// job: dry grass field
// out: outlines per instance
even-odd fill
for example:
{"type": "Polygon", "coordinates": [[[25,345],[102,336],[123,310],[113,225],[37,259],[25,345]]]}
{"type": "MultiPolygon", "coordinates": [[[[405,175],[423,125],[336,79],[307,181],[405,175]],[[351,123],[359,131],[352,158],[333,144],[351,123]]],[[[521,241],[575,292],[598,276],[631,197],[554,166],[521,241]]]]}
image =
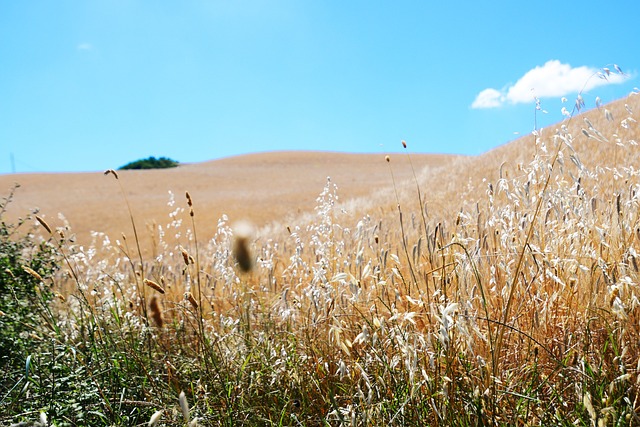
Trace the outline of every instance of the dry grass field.
{"type": "MultiPolygon", "coordinates": [[[[170,221],[169,214],[176,209],[168,206],[169,192],[173,193],[177,206],[183,206],[187,190],[197,204],[197,224],[204,239],[213,237],[218,219],[225,213],[232,221],[249,220],[259,228],[275,222],[284,223],[314,209],[315,200],[329,176],[340,187],[340,199],[349,200],[363,198],[367,199],[376,194],[385,193],[393,184],[384,154],[350,154],[302,151],[298,152],[274,152],[248,155],[194,164],[186,164],[174,169],[127,171],[118,172],[133,215],[140,222],[141,237],[146,247],[150,243],[147,230],[150,225],[165,225],[170,221]]],[[[90,173],[27,174],[0,175],[0,187],[5,195],[16,183],[20,185],[14,201],[8,206],[7,219],[13,222],[35,210],[53,226],[65,226],[58,214],[63,214],[80,244],[90,244],[92,231],[104,232],[113,238],[132,233],[130,219],[120,186],[110,177],[105,177],[101,171],[90,173]]],[[[447,167],[457,156],[439,155],[413,155],[411,160],[416,169],[447,167]]],[[[394,162],[396,178],[401,182],[413,177],[407,156],[399,156],[394,162]]]]}
{"type": "MultiPolygon", "coordinates": [[[[634,94],[475,157],[436,156],[411,154],[379,155],[342,155],[326,153],[276,153],[245,156],[161,171],[121,173],[119,180],[100,174],[18,176],[25,181],[8,207],[7,218],[39,204],[39,219],[30,220],[45,240],[21,251],[24,260],[0,272],[10,283],[25,283],[42,322],[31,323],[16,342],[25,347],[1,381],[0,421],[40,420],[38,425],[226,425],[305,426],[432,425],[436,426],[531,425],[640,426],[640,158],[638,117],[640,95],[634,94]],[[71,241],[55,215],[63,211],[82,245],[71,241]],[[249,219],[259,228],[254,234],[230,227],[236,219],[249,219]],[[88,242],[88,230],[104,231],[115,237],[88,242]],[[136,224],[144,251],[136,250],[129,214],[136,224]],[[168,191],[175,192],[175,204],[167,207],[168,191]],[[115,241],[123,230],[128,240],[115,241]]],[[[0,314],[0,332],[13,325],[0,314]]],[[[0,183],[7,187],[15,177],[4,177],[0,183]]]]}

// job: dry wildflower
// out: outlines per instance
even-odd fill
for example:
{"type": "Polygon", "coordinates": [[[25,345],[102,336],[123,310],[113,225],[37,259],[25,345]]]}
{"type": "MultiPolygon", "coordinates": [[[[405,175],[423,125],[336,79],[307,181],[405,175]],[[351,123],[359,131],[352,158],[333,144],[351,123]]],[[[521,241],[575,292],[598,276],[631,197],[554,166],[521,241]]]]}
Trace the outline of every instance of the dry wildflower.
{"type": "Polygon", "coordinates": [[[234,234],[235,238],[234,243],[233,252],[240,269],[244,272],[249,272],[253,266],[253,262],[249,245],[249,240],[253,232],[253,228],[251,224],[247,222],[240,222],[234,226],[234,234]]]}
{"type": "Polygon", "coordinates": [[[179,401],[182,412],[184,418],[186,423],[189,423],[190,418],[189,413],[189,405],[185,394],[183,390],[179,396],[179,401]]]}
{"type": "Polygon", "coordinates": [[[405,148],[406,150],[407,146],[407,145],[405,141],[403,139],[401,142],[403,146],[403,148],[405,148]]]}
{"type": "Polygon", "coordinates": [[[148,427],[153,427],[157,424],[161,417],[163,413],[163,410],[159,410],[155,412],[151,417],[148,424],[148,427]]]}
{"type": "Polygon", "coordinates": [[[109,169],[104,172],[104,175],[108,175],[111,174],[117,179],[119,179],[118,175],[115,170],[111,169],[109,169]]]}
{"type": "Polygon", "coordinates": [[[150,309],[151,317],[158,328],[163,328],[163,320],[161,307],[157,297],[153,296],[151,299],[149,307],[150,309]]]}
{"type": "Polygon", "coordinates": [[[39,281],[43,282],[43,279],[39,273],[29,267],[25,266],[22,266],[22,269],[33,277],[39,281]]]}
{"type": "Polygon", "coordinates": [[[195,298],[191,292],[186,292],[185,295],[185,299],[187,299],[194,309],[197,309],[198,307],[198,303],[195,298]]]}
{"type": "Polygon", "coordinates": [[[165,291],[158,283],[157,283],[149,279],[144,278],[144,284],[157,291],[164,295],[165,291]]]}
{"type": "Polygon", "coordinates": [[[390,156],[388,155],[385,156],[385,160],[388,164],[390,161],[390,156]]]}
{"type": "Polygon", "coordinates": [[[49,234],[52,234],[52,230],[45,220],[39,216],[36,216],[36,220],[46,229],[49,234]]]}

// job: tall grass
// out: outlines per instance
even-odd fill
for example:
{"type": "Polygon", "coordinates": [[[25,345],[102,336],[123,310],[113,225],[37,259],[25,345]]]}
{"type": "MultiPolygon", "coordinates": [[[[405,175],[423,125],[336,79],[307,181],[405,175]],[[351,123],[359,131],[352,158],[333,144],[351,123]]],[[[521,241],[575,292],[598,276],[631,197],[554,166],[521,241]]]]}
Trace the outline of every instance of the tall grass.
{"type": "Polygon", "coordinates": [[[639,320],[640,184],[633,108],[622,119],[603,108],[590,113],[606,121],[576,117],[561,124],[557,131],[537,130],[525,143],[532,157],[517,163],[507,161],[489,175],[458,182],[458,194],[444,207],[435,209],[429,182],[396,183],[397,199],[376,202],[394,207],[356,216],[342,210],[337,186],[329,179],[317,199],[314,220],[269,228],[269,233],[237,236],[226,217],[219,220],[213,240],[199,243],[193,221],[182,224],[177,217],[194,217],[197,203],[188,196],[184,208],[172,211],[168,224],[154,228],[154,257],[145,259],[136,242],[132,254],[125,238],[114,241],[100,233],[89,248],[78,247],[64,238],[64,230],[52,230],[48,241],[62,253],[63,271],[46,279],[66,299],[53,302],[51,323],[55,324],[38,353],[28,355],[33,362],[30,393],[19,398],[14,388],[4,407],[3,421],[35,420],[42,410],[55,425],[444,425],[638,425],[639,320]],[[165,243],[166,232],[178,235],[178,247],[165,243]],[[595,143],[612,155],[593,155],[595,143]]]}

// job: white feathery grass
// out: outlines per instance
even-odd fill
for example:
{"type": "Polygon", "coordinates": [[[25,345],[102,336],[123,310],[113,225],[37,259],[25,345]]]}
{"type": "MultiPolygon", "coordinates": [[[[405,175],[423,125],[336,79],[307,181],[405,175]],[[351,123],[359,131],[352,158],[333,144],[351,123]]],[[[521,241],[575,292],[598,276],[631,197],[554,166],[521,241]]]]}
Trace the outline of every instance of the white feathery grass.
{"type": "Polygon", "coordinates": [[[186,423],[189,423],[190,419],[190,413],[188,401],[184,392],[185,391],[181,391],[179,395],[179,402],[180,406],[184,419],[186,423]]]}

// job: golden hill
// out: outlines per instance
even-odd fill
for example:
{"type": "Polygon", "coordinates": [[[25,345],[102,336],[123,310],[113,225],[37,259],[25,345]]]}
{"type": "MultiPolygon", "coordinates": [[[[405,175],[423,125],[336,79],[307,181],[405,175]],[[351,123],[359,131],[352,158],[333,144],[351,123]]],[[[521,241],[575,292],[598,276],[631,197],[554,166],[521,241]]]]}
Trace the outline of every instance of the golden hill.
{"type": "MultiPolygon", "coordinates": [[[[225,213],[231,221],[243,219],[262,226],[274,221],[281,222],[313,210],[316,198],[324,186],[328,176],[338,185],[341,200],[365,197],[391,186],[392,178],[383,154],[347,154],[320,152],[269,152],[228,158],[195,164],[186,164],[174,169],[118,171],[119,181],[102,173],[22,174],[0,176],[0,188],[5,195],[16,182],[21,185],[9,207],[6,218],[13,221],[34,209],[54,227],[65,226],[58,214],[63,214],[80,243],[88,243],[91,231],[105,232],[113,238],[119,238],[122,232],[130,237],[132,229],[123,190],[129,202],[140,236],[149,235],[145,228],[152,224],[164,226],[171,221],[169,214],[179,208],[187,209],[186,191],[193,197],[196,223],[200,237],[205,238],[212,236],[219,218],[225,213]],[[173,207],[168,206],[170,191],[176,199],[173,207]]],[[[455,160],[455,155],[412,155],[411,160],[416,169],[439,167],[455,160]]],[[[407,156],[395,156],[394,161],[395,180],[405,180],[413,175],[407,156]]],[[[185,221],[190,220],[187,212],[182,212],[175,217],[185,221]]]]}

